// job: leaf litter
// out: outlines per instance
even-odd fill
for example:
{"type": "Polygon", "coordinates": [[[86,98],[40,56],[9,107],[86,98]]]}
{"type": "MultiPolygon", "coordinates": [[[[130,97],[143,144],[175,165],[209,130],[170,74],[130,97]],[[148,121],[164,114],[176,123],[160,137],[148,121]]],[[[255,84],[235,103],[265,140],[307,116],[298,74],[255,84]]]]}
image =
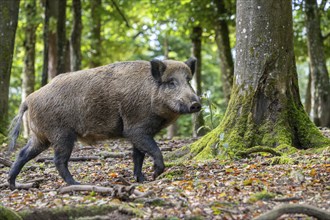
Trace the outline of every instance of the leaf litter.
{"type": "MultiPolygon", "coordinates": [[[[251,219],[262,214],[280,204],[309,204],[330,211],[330,153],[328,149],[321,153],[311,153],[307,151],[290,156],[293,163],[283,164],[270,164],[270,156],[263,154],[255,154],[250,158],[241,159],[232,161],[228,160],[190,161],[184,164],[170,165],[159,179],[152,181],[152,161],[150,157],[146,158],[143,169],[148,181],[143,184],[136,184],[133,175],[133,164],[130,151],[131,145],[123,140],[115,140],[92,146],[76,146],[71,157],[99,156],[99,158],[85,161],[70,161],[69,165],[74,178],[84,184],[89,184],[101,186],[109,186],[115,184],[124,184],[123,179],[129,183],[136,185],[136,189],[142,192],[153,192],[146,198],[134,198],[124,201],[106,194],[91,192],[78,192],[61,194],[57,191],[66,185],[57,172],[53,163],[49,162],[36,162],[37,158],[53,157],[52,149],[44,152],[35,159],[29,162],[25,167],[33,166],[33,169],[24,168],[18,177],[17,182],[24,183],[38,179],[42,179],[39,188],[31,188],[27,190],[16,190],[12,191],[7,187],[2,187],[0,194],[0,204],[17,211],[36,209],[83,205],[87,206],[113,204],[124,204],[142,211],[143,216],[134,218],[153,219],[157,218],[170,219],[251,219]],[[103,157],[107,152],[120,155],[116,157],[103,157]]],[[[191,139],[158,141],[160,148],[165,150],[165,154],[195,141],[191,139]]],[[[5,184],[9,168],[0,164],[0,184],[5,184]]],[[[280,219],[312,219],[304,215],[296,214],[294,215],[286,215],[280,219]]],[[[5,149],[1,148],[1,154],[5,154],[5,149]]]]}

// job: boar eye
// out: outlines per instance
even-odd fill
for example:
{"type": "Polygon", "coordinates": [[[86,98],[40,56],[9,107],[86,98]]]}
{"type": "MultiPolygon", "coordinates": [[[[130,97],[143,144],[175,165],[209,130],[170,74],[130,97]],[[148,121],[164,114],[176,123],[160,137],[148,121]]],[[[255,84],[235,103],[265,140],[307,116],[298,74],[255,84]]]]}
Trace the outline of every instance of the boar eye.
{"type": "Polygon", "coordinates": [[[176,84],[174,79],[170,79],[167,84],[168,84],[169,88],[173,88],[177,85],[176,84]]]}

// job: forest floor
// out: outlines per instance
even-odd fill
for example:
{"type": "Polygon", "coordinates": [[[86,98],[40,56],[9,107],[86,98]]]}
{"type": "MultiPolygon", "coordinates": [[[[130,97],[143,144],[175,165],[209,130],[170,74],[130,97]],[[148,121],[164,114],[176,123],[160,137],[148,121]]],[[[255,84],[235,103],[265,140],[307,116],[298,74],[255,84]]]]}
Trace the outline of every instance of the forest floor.
{"type": "MultiPolygon", "coordinates": [[[[100,193],[92,191],[72,192],[61,194],[58,189],[67,186],[60,177],[50,159],[53,155],[52,149],[45,151],[34,160],[28,163],[20,174],[17,181],[23,183],[39,180],[39,188],[32,188],[25,190],[17,190],[12,191],[5,185],[9,168],[0,164],[0,204],[6,207],[19,212],[26,210],[49,210],[53,208],[77,206],[84,206],[86,210],[90,207],[111,206],[116,207],[111,211],[95,217],[85,217],[80,219],[211,219],[251,219],[281,204],[309,204],[330,211],[330,152],[329,148],[317,154],[306,151],[292,155],[286,159],[284,164],[279,164],[268,155],[255,154],[250,158],[232,161],[228,160],[213,160],[205,162],[197,162],[191,161],[181,165],[171,165],[166,167],[166,172],[155,181],[151,181],[152,171],[151,158],[147,158],[144,165],[144,171],[148,181],[143,184],[136,184],[133,177],[130,144],[123,140],[117,140],[93,146],[76,146],[71,157],[78,159],[69,163],[70,169],[76,180],[82,183],[108,187],[124,184],[134,186],[137,191],[141,192],[140,197],[132,195],[125,199],[112,197],[109,193],[100,193]],[[85,159],[90,161],[78,161],[85,159]]],[[[157,141],[165,154],[190,143],[194,140],[157,141]]],[[[286,216],[281,219],[307,219],[307,216],[300,214],[286,216]]],[[[0,157],[3,157],[6,148],[5,144],[0,149],[0,157]]],[[[325,134],[330,136],[329,129],[325,134]]]]}

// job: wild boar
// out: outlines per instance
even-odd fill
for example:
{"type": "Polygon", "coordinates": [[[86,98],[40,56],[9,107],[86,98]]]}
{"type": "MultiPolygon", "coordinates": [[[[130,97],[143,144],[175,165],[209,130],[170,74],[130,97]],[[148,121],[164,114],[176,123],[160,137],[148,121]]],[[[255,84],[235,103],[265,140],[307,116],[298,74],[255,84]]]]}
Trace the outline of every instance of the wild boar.
{"type": "Polygon", "coordinates": [[[200,100],[193,90],[189,83],[193,76],[196,60],[195,58],[191,58],[184,62],[169,60],[161,61],[155,59],[151,61],[142,61],[120,62],[87,70],[83,70],[59,75],[48,84],[27,97],[20,107],[19,113],[13,121],[10,149],[13,148],[18,137],[23,114],[27,111],[31,134],[27,144],[19,153],[9,173],[8,180],[11,189],[15,189],[15,179],[25,164],[50,146],[54,147],[54,162],[59,173],[66,183],[70,185],[77,184],[68,169],[68,163],[74,144],[78,140],[87,143],[91,143],[112,138],[126,138],[133,144],[134,176],[138,182],[143,182],[142,165],[146,153],[151,156],[154,161],[154,169],[153,178],[159,176],[164,170],[163,156],[154,139],[155,134],[178,118],[180,114],[199,112],[201,108],[200,100]]]}

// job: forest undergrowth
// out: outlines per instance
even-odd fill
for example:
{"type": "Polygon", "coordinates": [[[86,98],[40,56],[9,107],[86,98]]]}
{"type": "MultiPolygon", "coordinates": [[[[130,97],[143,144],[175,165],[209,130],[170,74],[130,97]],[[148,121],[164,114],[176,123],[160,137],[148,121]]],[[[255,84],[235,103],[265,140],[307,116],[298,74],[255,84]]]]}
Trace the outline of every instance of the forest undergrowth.
{"type": "MultiPolygon", "coordinates": [[[[110,188],[121,187],[119,191],[126,187],[123,195],[118,192],[109,191],[97,192],[98,188],[93,188],[87,191],[63,191],[66,185],[58,174],[52,161],[53,151],[49,149],[27,164],[17,179],[19,183],[35,183],[26,189],[18,189],[11,191],[6,184],[7,174],[10,168],[3,163],[0,164],[0,205],[14,210],[30,219],[43,216],[52,219],[49,210],[68,210],[72,207],[84,207],[80,210],[70,211],[71,217],[83,219],[210,219],[251,219],[271,210],[277,205],[290,204],[308,204],[330,212],[330,149],[326,148],[322,152],[302,151],[280,159],[275,159],[266,153],[249,155],[251,157],[232,161],[228,160],[193,161],[183,164],[177,164],[167,161],[166,171],[156,180],[152,182],[152,160],[148,157],[143,169],[148,180],[143,184],[137,184],[133,177],[131,153],[131,145],[125,140],[115,140],[93,146],[82,146],[78,144],[75,148],[69,166],[74,177],[83,184],[88,184],[110,188]],[[95,212],[86,211],[90,209],[95,212]]],[[[195,141],[191,139],[181,139],[168,141],[158,141],[160,147],[165,155],[170,152],[195,141]]],[[[304,214],[290,214],[280,219],[311,219],[304,214]]],[[[0,157],[4,158],[7,144],[2,144],[0,157]]],[[[323,134],[330,137],[330,130],[324,129],[323,134]]],[[[10,162],[14,159],[12,155],[10,162]]]]}

